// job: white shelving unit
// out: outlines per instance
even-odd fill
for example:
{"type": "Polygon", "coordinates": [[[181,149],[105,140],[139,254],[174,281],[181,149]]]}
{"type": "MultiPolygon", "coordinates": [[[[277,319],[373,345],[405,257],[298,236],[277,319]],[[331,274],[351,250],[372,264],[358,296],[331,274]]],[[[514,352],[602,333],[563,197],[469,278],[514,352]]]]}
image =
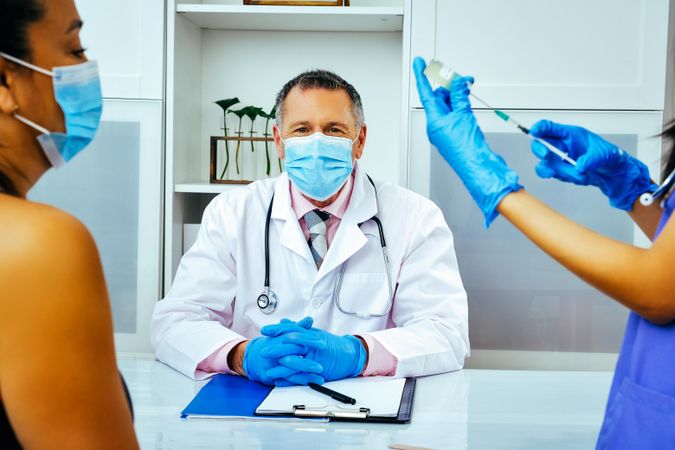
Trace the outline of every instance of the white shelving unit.
{"type": "MultiPolygon", "coordinates": [[[[472,92],[529,127],[541,118],[582,126],[601,134],[648,164],[653,175],[659,174],[660,140],[656,138],[662,126],[666,64],[668,0],[551,0],[546,2],[487,0],[413,0],[410,54],[441,59],[459,72],[476,77],[472,92]],[[574,21],[574,33],[569,33],[568,24],[574,21]],[[449,26],[452,17],[464,18],[449,26]]],[[[560,370],[613,370],[624,329],[626,310],[574,276],[535,247],[503,217],[496,220],[487,233],[482,227],[482,215],[458,178],[428,142],[426,118],[415,89],[414,79],[410,79],[409,142],[407,160],[400,165],[409,169],[404,178],[408,187],[432,199],[442,210],[455,238],[455,248],[469,302],[472,355],[466,367],[476,368],[560,370]]],[[[503,156],[528,191],[572,219],[604,235],[639,246],[647,246],[647,240],[626,215],[609,207],[606,199],[596,190],[539,178],[533,171],[538,160],[531,153],[529,140],[476,103],[476,118],[492,149],[503,156]]]]}
{"type": "Polygon", "coordinates": [[[187,193],[218,194],[236,189],[242,186],[238,184],[217,184],[205,182],[198,182],[196,183],[181,183],[175,184],[175,189],[173,190],[177,193],[187,193]]]}
{"type": "Polygon", "coordinates": [[[182,3],[177,5],[177,12],[185,17],[193,24],[203,29],[272,31],[291,31],[394,32],[403,30],[403,8],[393,7],[356,7],[340,8],[318,7],[268,6],[212,5],[182,3]]]}
{"type": "MultiPolygon", "coordinates": [[[[440,58],[459,71],[476,76],[475,92],[496,106],[505,108],[528,124],[544,117],[579,124],[631,144],[637,155],[657,170],[659,142],[648,138],[659,131],[662,120],[668,0],[554,0],[540,3],[524,0],[468,2],[464,0],[353,0],[349,8],[321,7],[243,6],[240,0],[196,0],[168,3],[167,60],[164,289],[169,289],[184,248],[192,238],[183,229],[194,231],[207,204],[217,195],[239,188],[235,185],[213,185],[208,182],[209,136],[221,134],[222,112],[213,101],[238,96],[243,105],[256,105],[268,112],[281,85],[304,70],[319,68],[334,71],[355,85],[363,100],[369,137],[361,164],[375,178],[401,184],[439,201],[454,201],[467,194],[438,157],[426,138],[426,123],[409,65],[415,55],[440,58]],[[564,26],[576,23],[573,36],[564,26]]],[[[524,242],[522,248],[512,245],[523,238],[502,222],[496,223],[487,238],[479,223],[462,232],[462,228],[477,212],[471,200],[464,204],[447,203],[444,209],[453,213],[459,259],[470,297],[474,350],[469,368],[610,369],[615,356],[606,341],[619,342],[611,333],[583,326],[588,315],[616,318],[616,306],[611,304],[605,316],[601,299],[594,299],[591,313],[561,298],[569,289],[563,276],[561,288],[535,285],[539,277],[531,277],[517,287],[523,291],[506,305],[501,299],[507,292],[495,277],[488,277],[490,260],[502,258],[513,266],[519,257],[539,258],[540,253],[524,242]],[[489,317],[494,296],[500,299],[498,306],[530,323],[489,317]],[[570,352],[561,354],[556,346],[565,334],[570,352]],[[496,243],[475,254],[478,247],[492,239],[496,243]],[[524,348],[522,342],[539,342],[537,349],[524,348]],[[482,294],[485,308],[476,308],[482,294]],[[509,342],[503,336],[522,336],[509,342]],[[595,348],[583,343],[597,340],[595,348]],[[509,242],[508,251],[500,245],[509,242]]],[[[504,152],[519,149],[522,143],[490,113],[478,111],[478,121],[496,143],[502,142],[504,152]]],[[[533,163],[526,144],[507,159],[525,176],[533,177],[527,187],[536,190],[542,182],[532,176],[533,163]]],[[[612,213],[602,204],[590,219],[602,222],[612,213]]],[[[545,259],[540,269],[550,274],[563,269],[545,259]]],[[[565,194],[552,196],[565,207],[575,200],[565,194]]],[[[590,294],[581,288],[579,299],[590,294]]]]}
{"type": "Polygon", "coordinates": [[[319,68],[336,72],[354,85],[362,96],[368,128],[368,139],[362,164],[376,178],[400,183],[403,170],[400,163],[406,133],[402,131],[408,105],[408,87],[410,0],[352,0],[350,7],[249,6],[226,0],[169,2],[167,26],[167,80],[165,206],[164,291],[169,288],[183,252],[183,232],[185,224],[198,224],[205,207],[216,195],[236,189],[242,185],[209,184],[209,136],[221,135],[222,110],[213,103],[222,98],[239,97],[242,106],[255,105],[270,111],[276,95],[284,83],[303,71],[319,68]],[[381,78],[372,77],[381,72],[381,78]]]}

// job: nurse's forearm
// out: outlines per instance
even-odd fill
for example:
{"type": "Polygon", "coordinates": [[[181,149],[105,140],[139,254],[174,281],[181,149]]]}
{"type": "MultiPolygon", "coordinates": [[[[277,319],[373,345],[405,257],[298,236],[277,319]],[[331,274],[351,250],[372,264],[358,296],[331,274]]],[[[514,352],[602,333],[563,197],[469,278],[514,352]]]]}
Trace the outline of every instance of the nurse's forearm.
{"type": "Polygon", "coordinates": [[[578,276],[605,293],[649,320],[658,323],[667,323],[675,319],[675,302],[671,301],[673,285],[672,273],[666,252],[642,249],[605,237],[570,220],[555,211],[522,189],[506,196],[499,205],[498,211],[540,248],[578,276]]]}

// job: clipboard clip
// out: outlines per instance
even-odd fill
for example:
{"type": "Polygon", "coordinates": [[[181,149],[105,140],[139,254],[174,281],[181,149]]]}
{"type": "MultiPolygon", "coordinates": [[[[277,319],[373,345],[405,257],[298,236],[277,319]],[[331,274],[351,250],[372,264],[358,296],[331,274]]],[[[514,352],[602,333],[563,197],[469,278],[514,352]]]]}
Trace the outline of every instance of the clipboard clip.
{"type": "Polygon", "coordinates": [[[358,410],[334,411],[327,411],[320,409],[308,409],[303,405],[293,405],[293,413],[295,417],[318,418],[355,419],[367,419],[370,413],[370,408],[359,408],[358,410]]]}

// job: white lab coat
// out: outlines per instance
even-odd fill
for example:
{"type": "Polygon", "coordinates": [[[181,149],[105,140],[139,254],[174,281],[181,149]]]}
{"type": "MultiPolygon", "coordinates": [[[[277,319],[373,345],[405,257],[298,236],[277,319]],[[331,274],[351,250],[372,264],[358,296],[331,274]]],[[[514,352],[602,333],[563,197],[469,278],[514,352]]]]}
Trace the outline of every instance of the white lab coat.
{"type": "Polygon", "coordinates": [[[461,369],[469,352],[467,297],[460,278],[451,233],[438,207],[429,200],[393,184],[376,182],[378,199],[365,173],[357,167],[350,202],[322,265],[318,271],[291,204],[287,174],[219,195],[206,208],[196,243],[183,257],[168,296],[156,305],[152,321],[151,339],[158,359],[192,378],[204,378],[196,369],[199,363],[225,344],[235,339],[257,337],[262,326],[278,322],[283,318],[298,320],[306,316],[314,317],[314,326],[336,334],[368,334],[384,346],[397,360],[396,377],[421,376],[461,369]],[[393,282],[398,284],[392,309],[387,317],[364,319],[342,313],[334,306],[333,295],[341,266],[347,263],[339,303],[347,311],[384,312],[389,302],[386,273],[376,224],[369,219],[376,215],[381,220],[388,248],[393,282]],[[278,309],[272,314],[264,314],[258,307],[256,301],[264,286],[264,246],[266,213],[273,193],[274,199],[270,229],[270,287],[279,297],[278,309]]]}

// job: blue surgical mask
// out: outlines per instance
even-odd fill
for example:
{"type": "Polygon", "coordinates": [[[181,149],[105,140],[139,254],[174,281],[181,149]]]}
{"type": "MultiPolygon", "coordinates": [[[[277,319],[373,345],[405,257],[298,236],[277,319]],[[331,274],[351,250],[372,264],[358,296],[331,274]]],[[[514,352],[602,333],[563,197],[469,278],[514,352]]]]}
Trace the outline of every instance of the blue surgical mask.
{"type": "Polygon", "coordinates": [[[42,133],[37,139],[53,167],[57,168],[62,166],[87,147],[94,138],[99,127],[101,119],[103,104],[99,72],[97,63],[93,61],[71,66],[57,67],[49,71],[21,60],[0,52],[1,56],[8,60],[53,78],[53,83],[55,98],[64,115],[66,129],[66,133],[52,132],[17,113],[15,118],[42,133]]]}
{"type": "Polygon", "coordinates": [[[331,136],[327,136],[321,133],[316,133],[309,136],[288,138],[283,140],[285,152],[285,169],[289,178],[304,195],[319,201],[324,201],[338,192],[345,183],[353,170],[352,149],[353,142],[351,139],[331,136]]]}

